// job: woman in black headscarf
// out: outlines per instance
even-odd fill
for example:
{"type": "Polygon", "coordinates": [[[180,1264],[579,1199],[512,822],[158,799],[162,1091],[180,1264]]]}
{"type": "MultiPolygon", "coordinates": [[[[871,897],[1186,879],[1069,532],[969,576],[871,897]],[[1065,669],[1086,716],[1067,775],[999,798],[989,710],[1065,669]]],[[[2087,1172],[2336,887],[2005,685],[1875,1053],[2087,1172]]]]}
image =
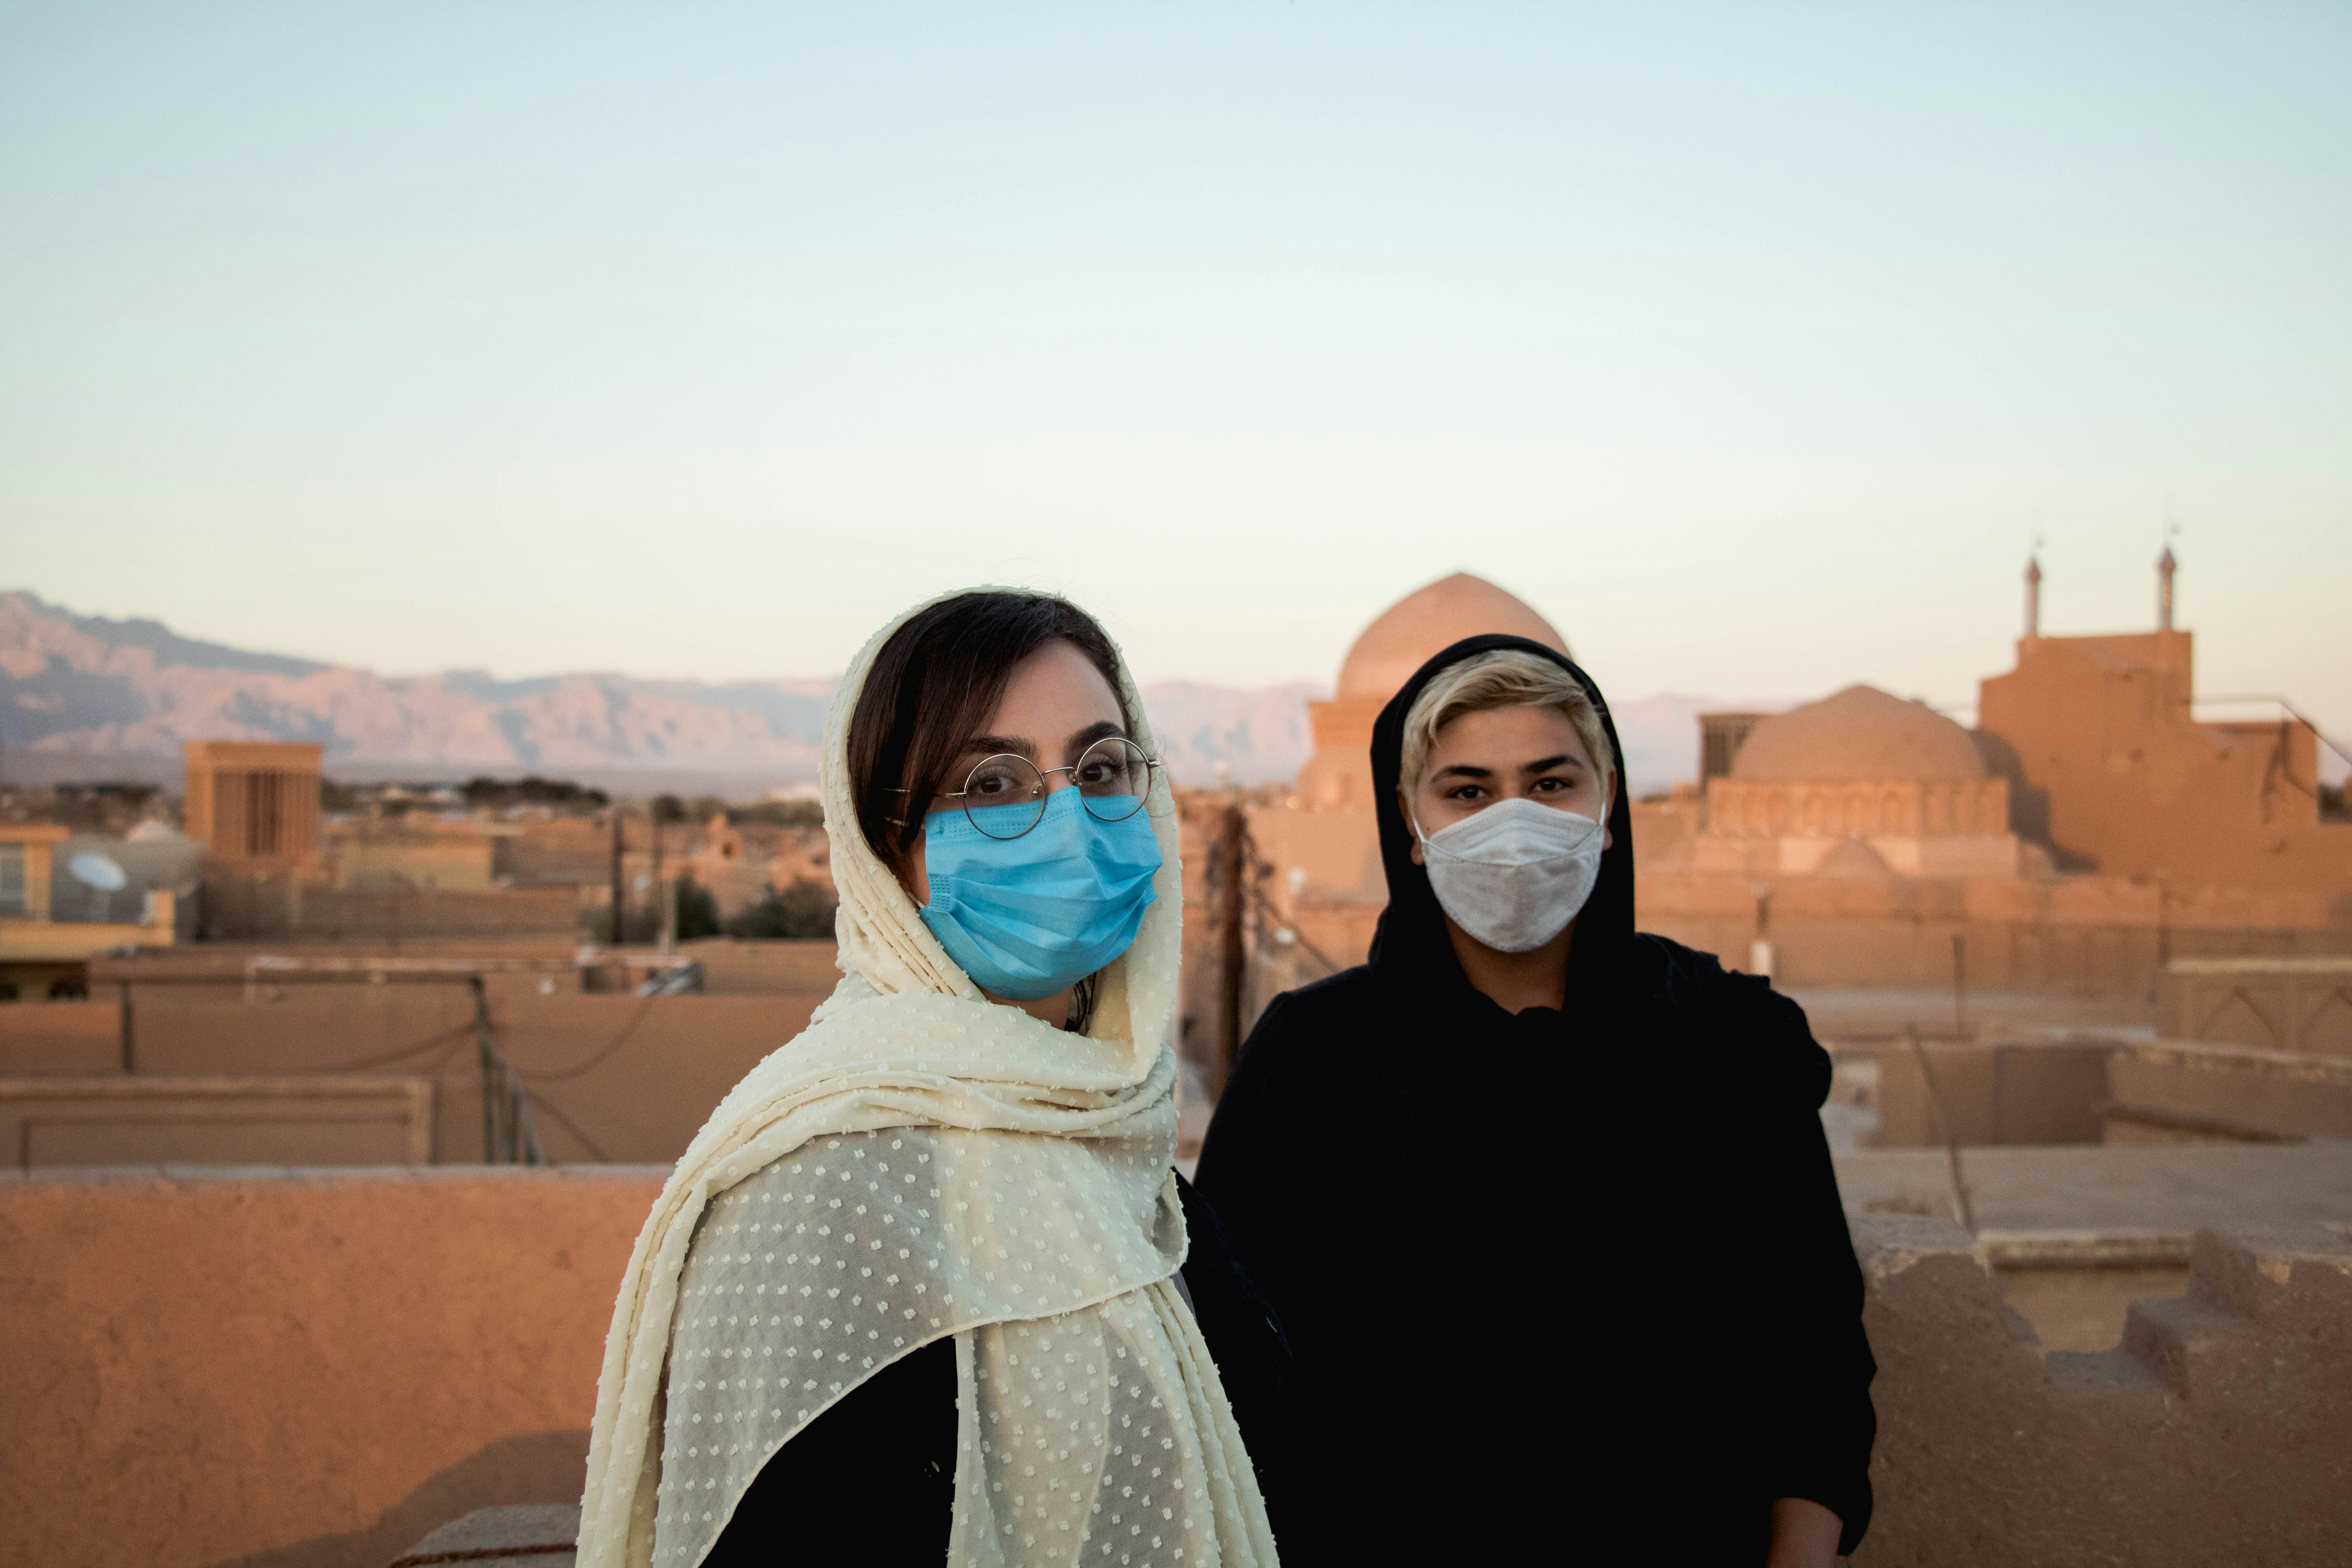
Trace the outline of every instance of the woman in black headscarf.
{"type": "Polygon", "coordinates": [[[1367,963],[1275,998],[1251,1034],[1208,1133],[1196,1178],[1285,1327],[1296,1360],[1283,1457],[1265,1461],[1270,1512],[1286,1563],[1362,1564],[1520,1557],[1822,1565],[1859,1541],[1869,1516],[1873,1361],[1859,1321],[1862,1289],[1819,1117],[1831,1068],[1795,1004],[1705,954],[1633,929],[1633,849],[1615,732],[1598,687],[1560,653],[1518,637],[1482,636],[1455,644],[1425,664],[1381,714],[1370,752],[1389,900],[1367,963]]]}

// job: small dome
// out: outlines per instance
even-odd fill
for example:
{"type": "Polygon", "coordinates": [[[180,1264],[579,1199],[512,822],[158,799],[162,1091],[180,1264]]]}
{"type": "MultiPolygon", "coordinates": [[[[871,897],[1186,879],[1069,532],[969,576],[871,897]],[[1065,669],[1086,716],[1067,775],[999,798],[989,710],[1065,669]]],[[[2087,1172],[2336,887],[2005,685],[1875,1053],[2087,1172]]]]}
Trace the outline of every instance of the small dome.
{"type": "Polygon", "coordinates": [[[1890,878],[1894,875],[1884,857],[1865,840],[1850,835],[1835,845],[1815,868],[1815,875],[1834,878],[1857,879],[1890,878]]]}
{"type": "Polygon", "coordinates": [[[1566,654],[1569,647],[1559,633],[1526,604],[1492,584],[1468,574],[1456,574],[1423,586],[1390,607],[1360,635],[1342,661],[1338,682],[1338,698],[1368,697],[1385,702],[1433,656],[1465,637],[1491,633],[1514,634],[1546,645],[1566,654]]]}
{"type": "Polygon", "coordinates": [[[1816,782],[1981,779],[1990,772],[1968,730],[1918,702],[1906,700],[1865,685],[1854,685],[1818,701],[1760,721],[1741,746],[1730,770],[1735,779],[1761,782],[1816,782]]]}

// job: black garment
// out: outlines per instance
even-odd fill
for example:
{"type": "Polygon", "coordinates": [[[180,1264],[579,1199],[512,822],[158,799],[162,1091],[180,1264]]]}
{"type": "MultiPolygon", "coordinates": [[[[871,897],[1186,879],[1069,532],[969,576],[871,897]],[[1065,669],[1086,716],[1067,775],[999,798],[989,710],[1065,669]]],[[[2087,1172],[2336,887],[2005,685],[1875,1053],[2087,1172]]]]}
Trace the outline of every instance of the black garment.
{"type": "MultiPolygon", "coordinates": [[[[950,1540],[958,1438],[956,1354],[952,1337],[932,1342],[882,1369],[769,1458],[704,1561],[707,1568],[767,1568],[781,1559],[858,1564],[860,1568],[940,1568],[950,1540]]],[[[1286,1391],[1289,1353],[1280,1326],[1235,1258],[1215,1210],[1178,1176],[1191,1247],[1180,1275],[1253,1458],[1267,1446],[1286,1391]]],[[[1261,1485],[1272,1479],[1260,1460],[1261,1485]]]]}
{"type": "Polygon", "coordinates": [[[958,1433],[956,1353],[952,1337],[932,1342],[884,1368],[821,1415],[767,1461],[704,1560],[705,1568],[769,1568],[786,1560],[869,1568],[940,1568],[950,1539],[958,1433]]]}
{"type": "Polygon", "coordinates": [[[1839,1514],[1848,1552],[1867,1525],[1874,1363],[1859,1322],[1863,1290],[1818,1114],[1831,1070],[1800,1009],[1761,980],[1724,971],[1713,957],[1633,930],[1632,821],[1622,791],[1610,816],[1612,840],[1572,942],[1565,1014],[1537,1007],[1512,1016],[1467,984],[1395,796],[1404,712],[1435,672],[1489,647],[1520,647],[1565,665],[1607,712],[1592,681],[1557,653],[1515,637],[1460,642],[1428,663],[1386,708],[1375,730],[1371,765],[1390,898],[1368,963],[1276,998],[1252,1032],[1210,1128],[1198,1171],[1247,1268],[1280,1315],[1297,1358],[1273,1521],[1286,1566],[1569,1557],[1630,1546],[1675,1563],[1762,1563],[1772,1499],[1811,1498],[1839,1514]]]}

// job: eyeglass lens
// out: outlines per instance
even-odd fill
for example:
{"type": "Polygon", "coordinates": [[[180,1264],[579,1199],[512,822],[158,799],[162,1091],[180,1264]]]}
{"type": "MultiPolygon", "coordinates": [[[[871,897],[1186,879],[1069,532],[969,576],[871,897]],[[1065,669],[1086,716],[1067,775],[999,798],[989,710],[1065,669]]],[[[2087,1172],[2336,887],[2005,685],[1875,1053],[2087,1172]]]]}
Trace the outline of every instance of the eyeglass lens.
{"type": "MultiPolygon", "coordinates": [[[[972,825],[986,836],[1005,840],[1027,834],[1043,817],[1047,792],[1044,773],[1024,757],[1007,753],[983,759],[967,777],[961,803],[972,825]]],[[[1088,815],[1106,822],[1122,821],[1141,808],[1150,789],[1150,763],[1139,748],[1123,738],[1112,737],[1095,742],[1068,771],[1088,815]]]]}

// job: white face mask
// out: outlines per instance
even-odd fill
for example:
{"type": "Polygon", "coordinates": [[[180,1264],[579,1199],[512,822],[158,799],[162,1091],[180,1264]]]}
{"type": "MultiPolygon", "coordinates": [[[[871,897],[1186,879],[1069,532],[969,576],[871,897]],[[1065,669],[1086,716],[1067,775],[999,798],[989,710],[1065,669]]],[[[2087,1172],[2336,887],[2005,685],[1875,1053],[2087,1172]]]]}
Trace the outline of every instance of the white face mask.
{"type": "Polygon", "coordinates": [[[1472,938],[1496,951],[1514,953],[1533,951],[1557,937],[1580,911],[1596,885],[1606,835],[1601,821],[1522,797],[1495,803],[1429,837],[1422,834],[1416,818],[1412,825],[1423,846],[1431,883],[1445,913],[1472,938]]]}

